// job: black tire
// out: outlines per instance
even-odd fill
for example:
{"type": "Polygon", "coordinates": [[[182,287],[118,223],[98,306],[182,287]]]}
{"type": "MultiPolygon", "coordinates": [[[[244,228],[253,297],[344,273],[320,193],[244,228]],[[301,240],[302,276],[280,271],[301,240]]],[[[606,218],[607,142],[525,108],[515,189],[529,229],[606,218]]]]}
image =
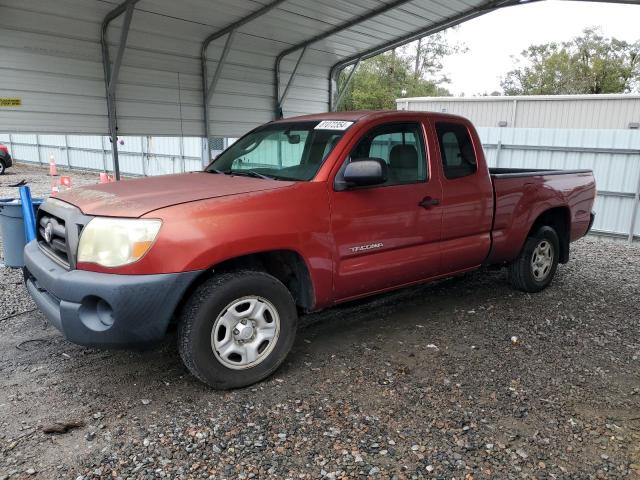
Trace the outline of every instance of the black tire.
{"type": "Polygon", "coordinates": [[[559,238],[555,230],[551,227],[547,226],[543,226],[525,240],[525,244],[520,254],[509,266],[508,271],[509,279],[513,287],[524,292],[534,293],[542,290],[548,286],[552,281],[558,266],[560,251],[560,243],[559,238]],[[552,258],[550,268],[541,270],[532,265],[532,260],[537,248],[545,243],[542,242],[548,242],[552,248],[552,258]],[[537,270],[535,274],[533,270],[537,270]]]}
{"type": "Polygon", "coordinates": [[[178,332],[178,346],[180,355],[186,367],[199,380],[216,389],[229,389],[243,387],[259,382],[273,373],[285,359],[294,342],[297,326],[297,313],[294,301],[289,291],[279,280],[265,273],[252,271],[233,272],[218,274],[206,281],[195,290],[187,301],[180,314],[178,332]],[[217,319],[235,301],[254,295],[266,300],[274,307],[279,318],[279,334],[270,350],[258,364],[240,370],[226,367],[214,352],[212,344],[212,332],[217,319]]]}
{"type": "Polygon", "coordinates": [[[3,175],[5,173],[6,169],[6,165],[3,159],[0,159],[0,175],[3,175]]]}

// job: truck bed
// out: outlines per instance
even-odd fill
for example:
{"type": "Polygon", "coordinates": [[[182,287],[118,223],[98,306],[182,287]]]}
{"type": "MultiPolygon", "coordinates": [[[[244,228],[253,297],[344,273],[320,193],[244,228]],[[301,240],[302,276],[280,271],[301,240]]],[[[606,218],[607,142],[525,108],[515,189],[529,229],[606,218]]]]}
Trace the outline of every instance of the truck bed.
{"type": "Polygon", "coordinates": [[[571,229],[568,233],[570,242],[585,235],[589,227],[591,218],[591,207],[595,193],[595,181],[591,170],[557,170],[501,168],[489,168],[494,190],[494,221],[492,233],[492,248],[487,263],[498,264],[513,260],[518,254],[536,218],[549,209],[560,208],[566,212],[568,223],[571,229]]]}

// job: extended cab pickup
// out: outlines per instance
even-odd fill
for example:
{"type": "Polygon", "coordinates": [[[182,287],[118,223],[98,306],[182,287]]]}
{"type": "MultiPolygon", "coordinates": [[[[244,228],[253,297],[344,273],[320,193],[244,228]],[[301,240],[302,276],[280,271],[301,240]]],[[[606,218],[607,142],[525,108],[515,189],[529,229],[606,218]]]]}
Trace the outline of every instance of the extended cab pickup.
{"type": "Polygon", "coordinates": [[[180,357],[197,378],[218,389],[249,385],[268,376],[281,364],[293,344],[298,314],[322,309],[343,302],[492,265],[505,266],[514,288],[535,293],[549,285],[559,264],[569,261],[569,244],[589,232],[596,187],[591,171],[489,169],[475,128],[464,118],[436,113],[400,112],[355,112],[312,115],[271,122],[250,132],[225,151],[202,172],[146,178],[80,188],[65,192],[41,205],[38,214],[38,238],[25,246],[25,279],[28,290],[46,316],[70,341],[85,345],[113,347],[155,341],[164,336],[172,320],[177,323],[180,357]]]}

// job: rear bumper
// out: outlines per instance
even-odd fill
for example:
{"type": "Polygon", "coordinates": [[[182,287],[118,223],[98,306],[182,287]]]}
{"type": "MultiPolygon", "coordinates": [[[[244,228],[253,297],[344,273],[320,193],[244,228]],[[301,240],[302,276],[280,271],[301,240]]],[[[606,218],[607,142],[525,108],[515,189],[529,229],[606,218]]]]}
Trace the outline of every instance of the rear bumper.
{"type": "Polygon", "coordinates": [[[25,264],[24,271],[26,287],[37,305],[54,327],[60,331],[71,342],[87,346],[114,347],[151,343],[163,338],[175,310],[189,285],[202,272],[198,271],[180,273],[149,275],[118,275],[65,269],[42,252],[35,241],[31,241],[24,249],[25,264]]]}

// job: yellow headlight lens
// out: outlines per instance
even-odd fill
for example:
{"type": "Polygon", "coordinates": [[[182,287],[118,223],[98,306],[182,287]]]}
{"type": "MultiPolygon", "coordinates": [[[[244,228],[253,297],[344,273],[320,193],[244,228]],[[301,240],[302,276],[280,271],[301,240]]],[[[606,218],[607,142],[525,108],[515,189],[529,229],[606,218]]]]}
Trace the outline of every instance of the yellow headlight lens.
{"type": "Polygon", "coordinates": [[[114,267],[126,265],[137,261],[144,256],[154,243],[162,224],[161,220],[151,219],[123,219],[103,217],[96,217],[89,222],[82,231],[78,248],[78,262],[95,263],[107,267],[114,267]]]}

